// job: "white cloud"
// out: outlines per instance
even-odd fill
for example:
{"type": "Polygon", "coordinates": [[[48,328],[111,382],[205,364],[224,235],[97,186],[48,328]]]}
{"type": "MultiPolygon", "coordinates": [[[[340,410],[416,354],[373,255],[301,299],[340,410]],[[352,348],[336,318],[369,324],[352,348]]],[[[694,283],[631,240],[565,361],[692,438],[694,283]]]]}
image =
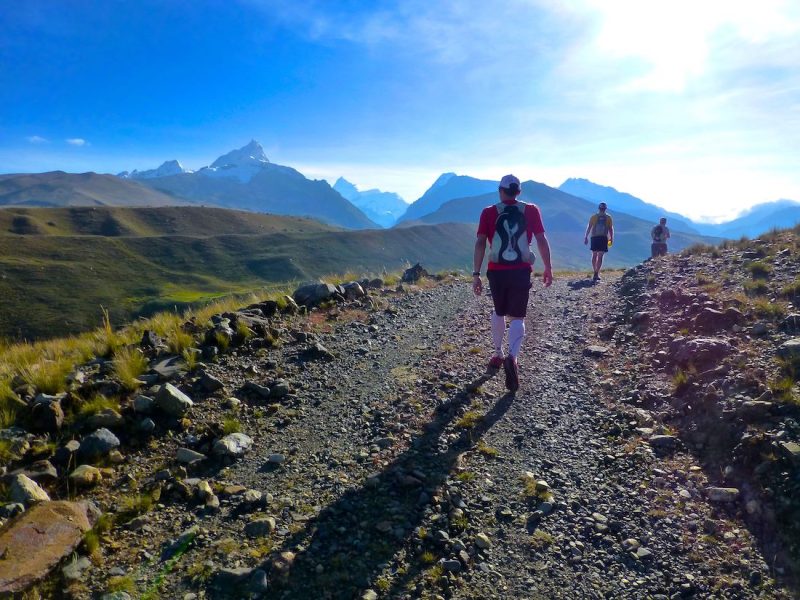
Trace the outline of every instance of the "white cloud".
{"type": "Polygon", "coordinates": [[[88,143],[85,139],[79,138],[67,138],[65,141],[67,144],[75,146],[81,146],[88,145],[88,143]]]}
{"type": "Polygon", "coordinates": [[[40,144],[45,143],[48,141],[46,138],[36,135],[32,135],[34,136],[29,136],[25,138],[29,143],[34,144],[40,144]]]}

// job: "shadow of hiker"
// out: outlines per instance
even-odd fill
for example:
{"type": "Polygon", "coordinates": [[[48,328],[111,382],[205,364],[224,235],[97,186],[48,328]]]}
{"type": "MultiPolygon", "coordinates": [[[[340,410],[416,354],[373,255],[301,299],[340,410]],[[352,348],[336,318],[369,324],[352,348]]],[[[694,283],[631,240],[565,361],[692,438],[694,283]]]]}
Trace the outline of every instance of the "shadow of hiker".
{"type": "Polygon", "coordinates": [[[361,591],[371,586],[378,573],[390,564],[394,556],[421,523],[433,497],[448,478],[462,452],[466,450],[503,416],[510,406],[513,398],[511,394],[504,395],[471,431],[465,431],[451,443],[443,443],[440,437],[457,413],[458,409],[471,399],[470,394],[493,375],[487,373],[466,386],[453,397],[437,408],[435,418],[425,426],[424,432],[412,445],[381,472],[368,478],[363,486],[349,491],[332,504],[326,507],[300,531],[285,540],[280,546],[296,553],[294,557],[272,556],[263,566],[269,571],[273,587],[267,596],[291,599],[323,598],[327,599],[354,598],[361,591]]]}
{"type": "Polygon", "coordinates": [[[592,287],[598,283],[598,282],[591,279],[578,279],[580,280],[569,281],[568,285],[572,290],[576,290],[588,288],[592,287]]]}

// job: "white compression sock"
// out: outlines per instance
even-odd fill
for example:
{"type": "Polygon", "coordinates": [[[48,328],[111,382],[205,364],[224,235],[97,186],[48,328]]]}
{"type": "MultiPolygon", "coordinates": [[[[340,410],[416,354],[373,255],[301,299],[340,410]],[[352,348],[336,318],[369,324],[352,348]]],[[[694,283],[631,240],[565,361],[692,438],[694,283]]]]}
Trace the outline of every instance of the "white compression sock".
{"type": "Polygon", "coordinates": [[[492,338],[494,349],[496,355],[502,357],[503,353],[502,349],[505,331],[505,317],[497,315],[494,311],[491,314],[491,326],[492,338]]]}
{"type": "Polygon", "coordinates": [[[525,324],[523,319],[515,319],[510,321],[509,330],[509,354],[514,357],[517,357],[520,351],[524,336],[526,331],[525,324]]]}

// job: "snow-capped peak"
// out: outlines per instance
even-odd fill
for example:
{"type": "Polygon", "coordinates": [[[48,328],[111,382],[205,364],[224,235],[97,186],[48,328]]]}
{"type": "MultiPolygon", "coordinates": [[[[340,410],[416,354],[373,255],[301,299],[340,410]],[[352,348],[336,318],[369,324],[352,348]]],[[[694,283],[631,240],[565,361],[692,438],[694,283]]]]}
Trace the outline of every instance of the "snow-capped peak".
{"type": "Polygon", "coordinates": [[[176,160],[165,161],[159,168],[142,171],[135,170],[129,173],[127,172],[120,173],[118,176],[125,178],[140,179],[150,179],[192,172],[186,169],[176,160]]]}
{"type": "Polygon", "coordinates": [[[219,168],[235,166],[262,166],[269,163],[262,146],[256,140],[251,140],[248,144],[241,148],[230,152],[221,156],[211,164],[211,168],[219,168]]]}

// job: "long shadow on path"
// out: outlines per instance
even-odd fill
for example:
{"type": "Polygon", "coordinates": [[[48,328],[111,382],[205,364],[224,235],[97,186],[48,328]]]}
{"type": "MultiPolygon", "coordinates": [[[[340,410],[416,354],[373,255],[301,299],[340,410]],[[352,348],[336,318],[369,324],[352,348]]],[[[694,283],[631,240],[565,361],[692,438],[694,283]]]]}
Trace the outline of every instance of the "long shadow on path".
{"type": "Polygon", "coordinates": [[[461,454],[473,444],[501,418],[511,405],[513,394],[504,394],[474,428],[465,431],[455,440],[448,444],[441,441],[442,434],[457,414],[458,409],[471,399],[470,392],[486,382],[490,376],[486,375],[469,384],[438,408],[434,419],[425,426],[424,433],[402,454],[378,474],[368,479],[362,487],[348,491],[334,503],[326,507],[300,531],[283,542],[282,547],[297,553],[289,569],[281,569],[281,560],[273,557],[265,567],[271,569],[272,590],[266,597],[293,599],[318,599],[359,598],[359,592],[369,587],[421,523],[426,509],[437,490],[447,479],[461,454]]]}

